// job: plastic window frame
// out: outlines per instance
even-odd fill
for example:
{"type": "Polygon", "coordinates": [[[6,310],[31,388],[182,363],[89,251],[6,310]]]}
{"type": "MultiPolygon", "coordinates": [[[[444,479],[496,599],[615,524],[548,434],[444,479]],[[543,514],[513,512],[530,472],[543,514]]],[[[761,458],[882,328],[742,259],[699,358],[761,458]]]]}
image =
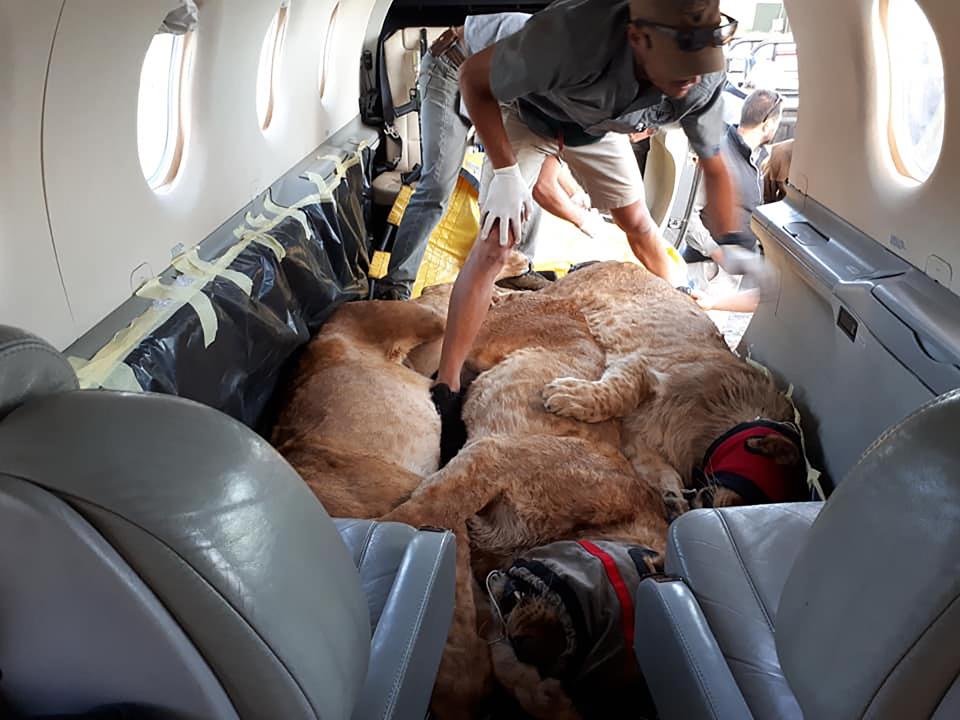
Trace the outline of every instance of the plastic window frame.
{"type": "Polygon", "coordinates": [[[259,83],[265,80],[268,84],[266,92],[266,103],[262,117],[258,119],[261,131],[266,131],[272,124],[276,109],[276,90],[289,17],[290,9],[290,2],[282,2],[272,20],[267,32],[261,52],[260,64],[258,64],[257,91],[258,97],[260,92],[259,83]],[[268,69],[263,68],[265,56],[270,65],[268,69]],[[270,43],[270,48],[266,55],[267,43],[270,43]]]}
{"type": "MultiPolygon", "coordinates": [[[[898,139],[898,130],[899,122],[896,118],[898,102],[902,94],[896,90],[903,85],[897,82],[890,39],[895,29],[891,28],[889,22],[889,9],[891,0],[878,0],[879,27],[882,37],[882,50],[886,63],[885,73],[880,74],[881,82],[886,83],[882,95],[886,101],[886,108],[882,109],[886,116],[886,130],[885,137],[889,155],[897,172],[904,180],[917,185],[923,185],[933,172],[928,173],[919,167],[918,163],[909,159],[906,152],[901,149],[901,144],[898,139]]],[[[939,38],[922,7],[914,0],[905,0],[915,3],[931,28],[938,42],[937,48],[942,62],[943,54],[939,44],[939,38]]],[[[941,147],[934,165],[938,162],[942,149],[942,139],[941,147]]]]}
{"type": "Polygon", "coordinates": [[[334,34],[339,15],[340,5],[339,0],[334,6],[331,12],[326,30],[320,67],[319,92],[322,99],[325,95],[328,86],[327,79],[330,68],[330,55],[333,44],[334,34]]]}
{"type": "MultiPolygon", "coordinates": [[[[190,80],[196,43],[194,30],[182,35],[174,36],[171,49],[167,90],[167,130],[164,141],[164,147],[159,165],[151,175],[147,176],[141,161],[141,167],[146,181],[151,190],[158,192],[169,188],[178,177],[183,164],[189,129],[189,98],[190,80]]],[[[139,134],[140,112],[139,101],[137,118],[139,134]]]]}

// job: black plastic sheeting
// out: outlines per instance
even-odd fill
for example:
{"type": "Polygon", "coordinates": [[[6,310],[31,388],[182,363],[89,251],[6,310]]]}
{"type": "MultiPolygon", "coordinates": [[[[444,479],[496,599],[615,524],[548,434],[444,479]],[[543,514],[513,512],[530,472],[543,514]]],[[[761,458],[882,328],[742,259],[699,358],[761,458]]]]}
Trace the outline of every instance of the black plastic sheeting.
{"type": "Polygon", "coordinates": [[[218,321],[215,341],[206,349],[199,317],[190,304],[183,307],[145,339],[124,359],[145,391],[177,395],[216,408],[254,428],[263,427],[262,418],[285,367],[340,303],[366,297],[368,257],[365,203],[369,186],[361,163],[350,167],[334,192],[334,201],[303,207],[314,236],[309,239],[303,225],[294,218],[286,218],[268,233],[287,250],[281,262],[269,247],[252,242],[229,267],[253,279],[253,288],[249,298],[233,281],[217,276],[201,290],[211,301],[218,321]]]}

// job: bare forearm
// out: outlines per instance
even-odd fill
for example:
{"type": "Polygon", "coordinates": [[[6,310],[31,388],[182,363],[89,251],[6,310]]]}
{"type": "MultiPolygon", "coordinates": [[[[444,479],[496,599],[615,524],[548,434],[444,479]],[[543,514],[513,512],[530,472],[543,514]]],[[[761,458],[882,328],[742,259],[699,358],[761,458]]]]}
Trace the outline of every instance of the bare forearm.
{"type": "Polygon", "coordinates": [[[569,178],[569,173],[556,157],[548,157],[543,163],[538,179],[533,190],[534,200],[546,211],[579,227],[585,219],[585,211],[574,203],[563,185],[563,180],[565,173],[569,178]]]}
{"type": "Polygon", "coordinates": [[[564,165],[560,170],[558,177],[558,183],[570,198],[583,191],[582,189],[572,175],[568,168],[564,165]]]}
{"type": "Polygon", "coordinates": [[[579,227],[583,224],[586,217],[586,212],[583,208],[576,205],[558,184],[551,191],[535,192],[533,197],[541,207],[548,212],[579,227]]]}
{"type": "Polygon", "coordinates": [[[760,296],[759,291],[755,289],[751,289],[727,294],[714,298],[706,298],[702,300],[698,300],[698,304],[705,309],[710,310],[737,312],[754,312],[759,304],[760,296]]]}
{"type": "Polygon", "coordinates": [[[499,104],[490,87],[490,74],[492,51],[491,47],[467,59],[460,69],[459,82],[462,96],[470,117],[483,144],[486,154],[495,169],[499,169],[516,164],[516,158],[504,127],[499,104]]]}

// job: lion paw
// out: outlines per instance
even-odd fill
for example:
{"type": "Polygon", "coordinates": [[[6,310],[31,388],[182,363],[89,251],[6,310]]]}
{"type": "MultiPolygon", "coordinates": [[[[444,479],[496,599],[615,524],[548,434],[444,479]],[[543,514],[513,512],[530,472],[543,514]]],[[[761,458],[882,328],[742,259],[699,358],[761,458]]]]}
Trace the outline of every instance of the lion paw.
{"type": "Polygon", "coordinates": [[[559,416],[568,417],[585,422],[595,422],[594,416],[596,415],[593,399],[590,392],[591,381],[567,377],[554,380],[546,385],[543,392],[544,408],[550,412],[559,416]]]}
{"type": "Polygon", "coordinates": [[[579,720],[580,716],[560,681],[553,678],[547,678],[541,682],[538,695],[538,712],[536,716],[540,718],[550,718],[554,720],[579,720]]]}
{"type": "Polygon", "coordinates": [[[663,499],[666,510],[666,518],[668,523],[672,522],[681,515],[687,512],[690,508],[688,501],[682,496],[672,491],[668,491],[664,493],[663,499]]]}

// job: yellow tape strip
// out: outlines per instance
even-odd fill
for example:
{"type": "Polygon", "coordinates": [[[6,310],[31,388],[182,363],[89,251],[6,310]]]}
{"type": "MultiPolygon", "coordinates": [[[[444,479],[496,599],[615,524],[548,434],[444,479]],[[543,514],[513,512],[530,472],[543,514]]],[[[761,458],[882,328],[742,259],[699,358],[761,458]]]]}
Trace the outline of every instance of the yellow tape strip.
{"type": "Polygon", "coordinates": [[[181,304],[189,304],[197,314],[200,321],[204,339],[204,348],[208,347],[215,341],[218,327],[216,315],[210,298],[201,291],[205,282],[198,287],[192,284],[188,286],[168,285],[163,284],[155,277],[137,291],[136,295],[143,298],[160,301],[173,301],[181,304]]]}
{"type": "Polygon", "coordinates": [[[362,153],[368,146],[367,140],[357,140],[356,138],[352,138],[348,141],[355,144],[356,146],[354,151],[358,159],[362,171],[364,170],[363,165],[363,157],[362,153]]]}
{"type": "Polygon", "coordinates": [[[744,359],[748,365],[764,374],[771,382],[775,382],[771,371],[764,365],[756,361],[748,355],[744,359]]]}
{"type": "Polygon", "coordinates": [[[289,209],[276,205],[267,196],[263,207],[277,216],[271,219],[247,213],[244,224],[234,229],[233,234],[238,241],[213,262],[202,261],[193,250],[172,264],[189,284],[181,286],[161,284],[157,278],[149,281],[135,295],[154,301],[147,310],[118,332],[88,362],[78,358],[71,359],[81,387],[85,389],[103,387],[136,391],[141,389],[132,370],[122,362],[137,345],[165,322],[185,304],[190,304],[200,319],[206,348],[215,340],[217,329],[216,314],[210,299],[200,291],[214,276],[222,276],[237,284],[246,294],[252,292],[252,280],[241,273],[229,270],[229,266],[251,242],[269,248],[281,262],[287,250],[268,232],[287,217],[298,217],[298,221],[307,222],[306,215],[299,210],[307,205],[332,201],[333,193],[347,169],[361,162],[360,152],[368,145],[362,140],[353,156],[342,162],[336,157],[336,181],[330,186],[320,174],[306,173],[307,179],[317,187],[317,192],[299,201],[289,209]]]}
{"type": "Polygon", "coordinates": [[[120,391],[133,392],[143,392],[143,388],[140,385],[132,368],[125,363],[120,362],[107,377],[102,384],[102,388],[120,391]]]}
{"type": "Polygon", "coordinates": [[[89,362],[75,368],[80,387],[86,389],[102,387],[107,378],[111,376],[114,370],[143,338],[151,333],[168,319],[178,309],[171,305],[163,307],[154,304],[125,328],[117,332],[112,340],[99,350],[89,362]]]}
{"type": "Polygon", "coordinates": [[[175,258],[171,264],[183,274],[195,278],[202,278],[208,281],[215,276],[220,276],[232,282],[248,296],[252,294],[253,280],[241,272],[225,268],[219,268],[216,264],[200,259],[196,248],[175,258]]]}
{"type": "Polygon", "coordinates": [[[794,410],[794,422],[798,429],[801,440],[801,448],[803,452],[807,470],[807,482],[809,487],[813,489],[821,500],[826,500],[826,495],[822,487],[821,480],[822,474],[811,465],[807,455],[805,435],[802,428],[800,412],[792,400],[792,393],[793,387],[791,384],[788,397],[794,410]]]}
{"type": "MultiPolygon", "coordinates": [[[[143,389],[140,385],[132,368],[121,361],[97,386],[105,389],[130,392],[142,393],[143,389]]],[[[89,361],[75,357],[69,357],[68,360],[79,376],[84,373],[89,361]]],[[[81,387],[90,387],[85,385],[81,382],[81,387]]]]}
{"type": "Polygon", "coordinates": [[[407,206],[413,193],[413,188],[407,185],[402,185],[388,216],[387,223],[396,226],[400,225],[407,206]]]}
{"type": "Polygon", "coordinates": [[[275,204],[272,200],[268,191],[263,201],[265,210],[283,219],[289,217],[295,219],[303,228],[305,232],[306,238],[311,239],[314,235],[313,230],[308,221],[306,214],[298,206],[286,207],[275,204]]]}
{"type": "MultiPolygon", "coordinates": [[[[252,242],[263,246],[271,250],[274,254],[279,263],[286,255],[286,250],[274,237],[268,234],[267,230],[261,229],[251,229],[245,225],[241,225],[233,231],[234,236],[238,238],[242,243],[242,249],[252,242]]],[[[253,225],[261,222],[266,228],[269,224],[263,216],[254,217],[248,213],[247,218],[247,224],[253,225]]]]}
{"type": "Polygon", "coordinates": [[[381,279],[387,275],[389,267],[390,253],[383,251],[376,251],[371,261],[368,276],[374,279],[381,279]]]}
{"type": "Polygon", "coordinates": [[[301,207],[307,204],[312,204],[316,202],[329,202],[333,200],[333,191],[339,184],[340,176],[335,176],[334,186],[330,187],[324,177],[316,173],[308,172],[305,175],[306,179],[317,187],[317,193],[306,198],[297,203],[296,206],[301,207]]]}

